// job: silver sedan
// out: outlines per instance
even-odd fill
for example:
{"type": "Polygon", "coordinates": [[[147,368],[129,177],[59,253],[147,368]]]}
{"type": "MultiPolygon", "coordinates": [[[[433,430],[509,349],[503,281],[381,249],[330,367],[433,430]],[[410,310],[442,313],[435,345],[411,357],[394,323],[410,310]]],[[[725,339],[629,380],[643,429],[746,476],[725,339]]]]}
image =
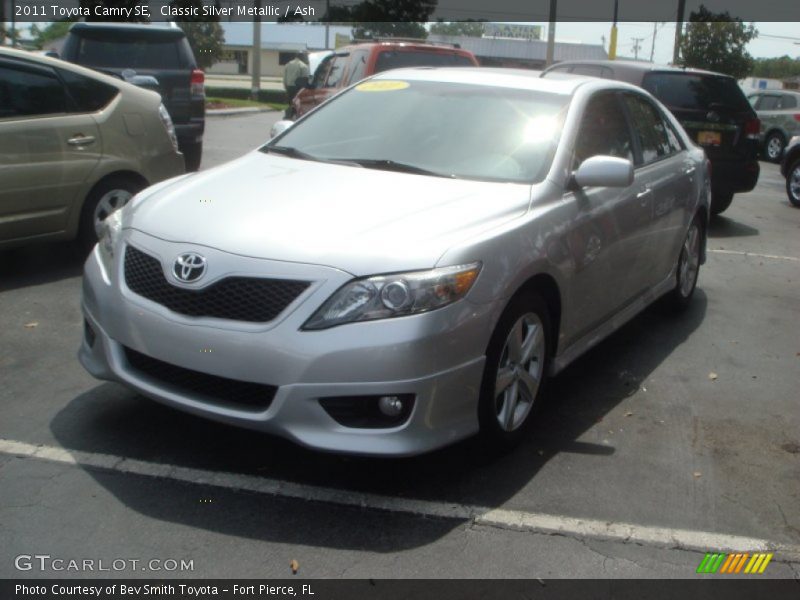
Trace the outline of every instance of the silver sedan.
{"type": "Polygon", "coordinates": [[[519,441],[530,424],[547,379],[659,298],[680,310],[690,302],[704,257],[709,197],[708,161],[667,110],[639,87],[591,78],[542,79],[523,71],[460,68],[395,70],[356,84],[289,127],[263,147],[225,165],[149,187],[106,221],[105,233],[86,263],[83,291],[85,334],[78,356],[87,370],[98,378],[117,381],[159,402],[219,421],[284,436],[311,448],[371,455],[412,455],[432,450],[478,433],[493,448],[509,448],[519,441]]]}

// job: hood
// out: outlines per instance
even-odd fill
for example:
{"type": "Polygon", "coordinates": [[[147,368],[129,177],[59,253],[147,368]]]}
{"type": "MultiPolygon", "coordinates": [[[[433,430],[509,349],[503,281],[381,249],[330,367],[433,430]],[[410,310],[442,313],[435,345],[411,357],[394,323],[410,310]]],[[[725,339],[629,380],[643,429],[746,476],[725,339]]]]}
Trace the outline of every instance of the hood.
{"type": "Polygon", "coordinates": [[[530,195],[530,185],[465,181],[287,158],[255,151],[220,167],[185,177],[150,194],[146,192],[127,211],[124,225],[165,240],[205,246],[244,256],[331,266],[359,276],[393,271],[431,268],[448,248],[527,212],[530,195]]]}

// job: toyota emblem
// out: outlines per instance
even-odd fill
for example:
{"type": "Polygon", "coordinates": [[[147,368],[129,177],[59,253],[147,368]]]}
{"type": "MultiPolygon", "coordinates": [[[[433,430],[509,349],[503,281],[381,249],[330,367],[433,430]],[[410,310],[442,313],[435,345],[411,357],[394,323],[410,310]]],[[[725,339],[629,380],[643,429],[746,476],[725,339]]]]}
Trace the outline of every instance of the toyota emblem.
{"type": "Polygon", "coordinates": [[[205,273],[206,269],[206,259],[199,254],[192,252],[179,255],[176,259],[173,266],[173,275],[180,281],[188,283],[199,280],[205,273]]]}

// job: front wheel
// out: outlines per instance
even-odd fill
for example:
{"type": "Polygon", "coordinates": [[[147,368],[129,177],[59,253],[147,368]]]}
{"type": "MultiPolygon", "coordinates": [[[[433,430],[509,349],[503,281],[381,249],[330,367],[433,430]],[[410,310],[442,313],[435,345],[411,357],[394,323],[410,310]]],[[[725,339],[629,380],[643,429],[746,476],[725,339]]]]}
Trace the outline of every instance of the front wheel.
{"type": "Polygon", "coordinates": [[[507,451],[518,444],[532,421],[532,416],[539,405],[545,380],[550,338],[550,319],[546,304],[540,295],[533,293],[525,293],[514,299],[501,318],[492,336],[487,352],[478,411],[481,439],[491,451],[507,451]]]}
{"type": "Polygon", "coordinates": [[[780,162],[786,142],[784,136],[778,132],[774,132],[766,139],[764,148],[767,159],[772,162],[780,162]]]}
{"type": "Polygon", "coordinates": [[[798,159],[790,166],[787,172],[786,185],[787,196],[791,204],[800,209],[800,159],[798,159]]]}
{"type": "Polygon", "coordinates": [[[676,273],[676,285],[666,298],[668,304],[671,309],[678,311],[684,310],[689,304],[695,291],[698,279],[704,234],[702,222],[700,218],[696,216],[690,225],[680,252],[676,273]]]}

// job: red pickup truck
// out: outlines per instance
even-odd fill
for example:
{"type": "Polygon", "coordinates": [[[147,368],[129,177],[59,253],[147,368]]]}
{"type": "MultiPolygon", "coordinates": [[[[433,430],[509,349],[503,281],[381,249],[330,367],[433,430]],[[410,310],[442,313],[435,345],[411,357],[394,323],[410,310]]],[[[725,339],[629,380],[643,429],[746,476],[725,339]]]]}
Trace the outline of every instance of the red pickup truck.
{"type": "Polygon", "coordinates": [[[440,45],[411,41],[398,41],[394,40],[353,44],[336,50],[319,64],[306,88],[301,90],[293,100],[292,113],[296,119],[348,86],[374,74],[396,68],[422,66],[451,67],[456,66],[479,66],[478,62],[471,52],[449,45],[440,45]]]}

